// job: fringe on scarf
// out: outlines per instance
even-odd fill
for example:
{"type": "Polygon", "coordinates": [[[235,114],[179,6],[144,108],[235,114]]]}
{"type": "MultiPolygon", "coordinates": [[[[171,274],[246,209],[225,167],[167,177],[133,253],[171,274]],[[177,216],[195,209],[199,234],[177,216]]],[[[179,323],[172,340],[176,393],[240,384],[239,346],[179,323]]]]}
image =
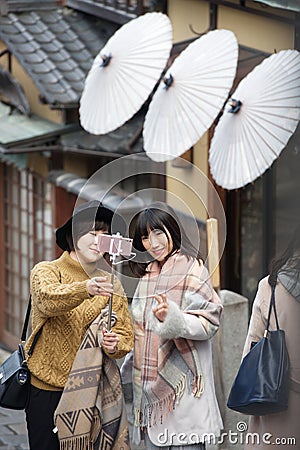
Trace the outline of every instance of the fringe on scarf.
{"type": "MultiPolygon", "coordinates": [[[[151,404],[147,404],[142,408],[134,408],[134,425],[141,428],[147,426],[151,427],[158,423],[162,423],[164,418],[168,418],[169,413],[174,409],[181,399],[186,388],[187,379],[187,375],[184,375],[172,393],[167,397],[161,400],[151,404]]],[[[193,377],[191,388],[191,392],[194,397],[199,398],[202,394],[204,390],[204,378],[202,374],[193,377]]]]}
{"type": "Polygon", "coordinates": [[[90,436],[86,435],[84,436],[79,436],[62,440],[60,440],[60,450],[92,450],[94,449],[94,445],[90,438],[90,436]]]}
{"type": "Polygon", "coordinates": [[[91,441],[94,442],[95,442],[99,434],[100,430],[100,420],[99,413],[95,415],[94,414],[93,421],[91,429],[91,441]]]}
{"type": "Polygon", "coordinates": [[[100,419],[99,414],[93,416],[93,422],[91,427],[91,431],[90,435],[76,436],[64,439],[60,439],[60,450],[94,450],[94,444],[98,437],[100,430],[100,419]]]}
{"type": "Polygon", "coordinates": [[[202,374],[201,374],[194,377],[194,381],[192,387],[192,392],[194,396],[194,397],[199,398],[202,394],[204,391],[204,378],[202,374]]]}
{"type": "Polygon", "coordinates": [[[178,404],[185,390],[186,386],[186,374],[180,381],[178,385],[175,388],[175,403],[178,404]]]}
{"type": "Polygon", "coordinates": [[[158,422],[162,423],[164,415],[166,418],[169,412],[174,409],[174,393],[172,395],[162,400],[150,405],[145,405],[142,409],[136,408],[134,410],[134,422],[135,426],[142,428],[146,426],[155,426],[158,422]]]}

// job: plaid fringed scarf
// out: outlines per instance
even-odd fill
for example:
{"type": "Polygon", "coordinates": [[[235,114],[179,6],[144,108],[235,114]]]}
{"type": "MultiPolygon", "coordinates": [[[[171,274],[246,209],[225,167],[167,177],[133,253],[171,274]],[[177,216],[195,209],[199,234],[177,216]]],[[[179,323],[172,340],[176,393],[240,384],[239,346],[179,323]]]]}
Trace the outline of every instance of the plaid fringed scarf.
{"type": "Polygon", "coordinates": [[[173,301],[185,312],[200,317],[202,324],[209,335],[213,335],[218,328],[222,307],[219,298],[211,286],[208,273],[202,262],[190,259],[178,252],[167,259],[160,272],[156,261],[151,264],[147,273],[140,281],[132,305],[132,309],[135,332],[134,357],[134,391],[135,425],[141,427],[150,426],[162,421],[176,406],[186,388],[196,397],[200,397],[204,388],[204,382],[198,355],[192,340],[182,338],[170,339],[165,339],[153,332],[152,322],[154,316],[152,309],[158,303],[152,298],[153,294],[166,294],[168,302],[173,301]]]}
{"type": "Polygon", "coordinates": [[[104,449],[111,450],[130,450],[128,426],[119,371],[116,361],[107,357],[98,345],[102,335],[103,311],[89,327],[77,353],[60,401],[54,415],[54,421],[57,428],[61,450],[100,450],[104,449]]]}

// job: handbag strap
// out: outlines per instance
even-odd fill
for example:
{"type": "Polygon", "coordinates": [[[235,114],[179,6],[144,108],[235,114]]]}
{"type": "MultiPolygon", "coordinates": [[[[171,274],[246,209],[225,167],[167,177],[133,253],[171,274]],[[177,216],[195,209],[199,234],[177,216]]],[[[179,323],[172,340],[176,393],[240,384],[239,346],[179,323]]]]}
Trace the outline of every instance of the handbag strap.
{"type": "Polygon", "coordinates": [[[29,295],[28,303],[27,307],[26,314],[23,325],[21,336],[21,342],[25,342],[26,340],[27,332],[29,321],[31,309],[31,295],[29,295]]]}
{"type": "MultiPolygon", "coordinates": [[[[22,330],[21,337],[21,343],[24,343],[26,340],[27,332],[29,321],[31,309],[31,303],[32,299],[30,294],[29,296],[27,308],[25,317],[22,330]]],[[[43,325],[41,327],[36,334],[33,339],[33,341],[28,351],[28,355],[31,356],[38,339],[42,331],[43,325]]],[[[59,271],[59,279],[61,283],[61,274],[59,271]]]]}
{"type": "MultiPolygon", "coordinates": [[[[21,337],[21,343],[25,343],[27,334],[27,332],[29,321],[31,309],[31,293],[29,296],[27,308],[25,317],[22,330],[21,337]]],[[[43,328],[42,326],[34,337],[33,341],[28,351],[28,356],[32,355],[33,351],[33,350],[42,331],[42,327],[43,328]]]]}
{"type": "Polygon", "coordinates": [[[266,329],[267,333],[269,331],[270,321],[272,309],[274,310],[275,319],[276,323],[277,330],[279,330],[279,324],[276,307],[275,302],[275,289],[276,285],[275,285],[273,286],[272,287],[271,296],[269,309],[268,314],[267,325],[266,329]]]}

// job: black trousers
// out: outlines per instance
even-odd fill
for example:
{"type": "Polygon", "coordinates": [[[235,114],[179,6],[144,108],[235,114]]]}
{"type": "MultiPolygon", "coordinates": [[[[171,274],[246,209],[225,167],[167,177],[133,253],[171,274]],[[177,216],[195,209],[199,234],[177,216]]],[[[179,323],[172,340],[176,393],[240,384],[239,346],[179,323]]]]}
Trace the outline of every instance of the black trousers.
{"type": "Polygon", "coordinates": [[[52,431],[55,426],[53,420],[53,416],[63,391],[48,391],[39,389],[31,385],[30,399],[28,405],[25,410],[29,442],[30,450],[59,450],[59,442],[57,434],[52,431]]]}

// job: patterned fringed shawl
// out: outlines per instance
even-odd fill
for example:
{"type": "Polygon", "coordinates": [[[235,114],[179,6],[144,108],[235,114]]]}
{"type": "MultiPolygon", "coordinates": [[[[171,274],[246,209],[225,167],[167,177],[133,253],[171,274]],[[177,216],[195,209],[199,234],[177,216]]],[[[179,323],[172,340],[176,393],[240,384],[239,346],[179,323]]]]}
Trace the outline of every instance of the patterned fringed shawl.
{"type": "Polygon", "coordinates": [[[192,340],[182,338],[170,339],[165,339],[153,332],[153,321],[157,320],[154,316],[152,309],[157,303],[151,296],[157,294],[166,293],[168,302],[173,301],[185,312],[200,317],[202,325],[210,337],[218,330],[222,307],[218,296],[212,288],[207,271],[202,262],[198,262],[193,259],[189,260],[179,252],[169,258],[160,271],[157,262],[152,263],[147,274],[140,281],[132,305],[135,334],[134,355],[134,391],[135,425],[141,427],[154,425],[158,422],[162,423],[164,417],[175,408],[186,388],[196,397],[200,397],[204,388],[204,382],[201,370],[201,362],[192,340]]]}
{"type": "Polygon", "coordinates": [[[107,357],[99,346],[99,340],[103,323],[103,314],[99,315],[91,325],[87,331],[77,353],[60,401],[54,415],[54,421],[57,428],[61,450],[100,450],[104,449],[113,450],[130,450],[129,441],[128,427],[119,371],[116,361],[107,357]]]}

